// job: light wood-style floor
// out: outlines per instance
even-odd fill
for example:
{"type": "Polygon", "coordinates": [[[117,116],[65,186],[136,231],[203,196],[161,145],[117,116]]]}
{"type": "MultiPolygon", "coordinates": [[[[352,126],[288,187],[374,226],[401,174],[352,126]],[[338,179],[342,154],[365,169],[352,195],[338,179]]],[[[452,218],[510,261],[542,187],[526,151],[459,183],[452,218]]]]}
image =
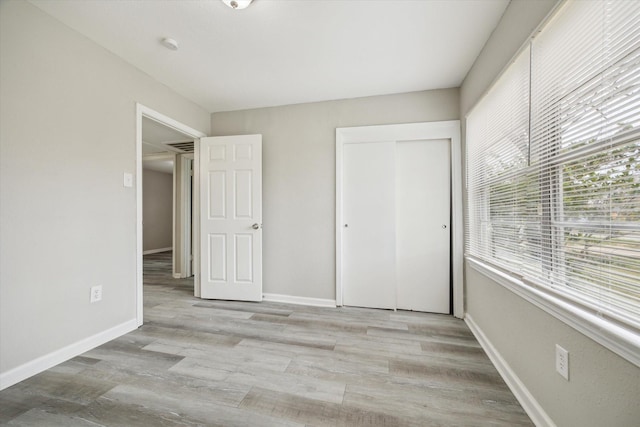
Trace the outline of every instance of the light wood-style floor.
{"type": "Polygon", "coordinates": [[[0,424],[27,426],[451,426],[529,426],[533,425],[463,322],[450,316],[353,308],[318,308],[271,303],[207,301],[194,298],[192,280],[174,280],[170,274],[170,253],[145,256],[145,325],[137,330],[0,392],[0,424]]]}

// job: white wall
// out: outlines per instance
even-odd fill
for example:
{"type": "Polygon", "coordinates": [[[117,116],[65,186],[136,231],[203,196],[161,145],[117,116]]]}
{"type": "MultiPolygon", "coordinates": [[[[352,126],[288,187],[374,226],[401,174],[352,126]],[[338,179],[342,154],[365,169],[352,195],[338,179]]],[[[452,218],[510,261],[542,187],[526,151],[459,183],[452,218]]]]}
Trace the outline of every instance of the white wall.
{"type": "Polygon", "coordinates": [[[152,170],[144,169],[143,172],[143,251],[167,248],[172,248],[173,238],[173,175],[152,170]]]}
{"type": "Polygon", "coordinates": [[[136,301],[136,215],[135,188],[123,188],[123,172],[135,172],[136,101],[203,132],[209,132],[210,115],[200,107],[178,95],[91,41],[24,1],[1,1],[0,6],[0,296],[0,371],[3,375],[30,362],[135,319],[136,301]],[[103,301],[89,304],[89,287],[97,284],[103,285],[103,301]]]}
{"type": "Polygon", "coordinates": [[[459,119],[458,89],[447,89],[401,94],[211,114],[212,135],[225,135],[259,133],[263,135],[263,222],[264,226],[263,257],[264,293],[335,300],[335,128],[342,127],[459,119]]]}
{"type": "MultiPolygon", "coordinates": [[[[606,426],[627,427],[637,426],[640,421],[640,369],[543,311],[537,308],[477,271],[467,267],[465,274],[466,280],[466,311],[473,319],[514,373],[524,384],[533,397],[557,426],[606,426]],[[570,382],[566,381],[555,372],[554,355],[556,342],[570,352],[570,382]]],[[[532,32],[556,4],[556,0],[512,0],[500,22],[461,87],[461,117],[465,116],[532,32]]]]}

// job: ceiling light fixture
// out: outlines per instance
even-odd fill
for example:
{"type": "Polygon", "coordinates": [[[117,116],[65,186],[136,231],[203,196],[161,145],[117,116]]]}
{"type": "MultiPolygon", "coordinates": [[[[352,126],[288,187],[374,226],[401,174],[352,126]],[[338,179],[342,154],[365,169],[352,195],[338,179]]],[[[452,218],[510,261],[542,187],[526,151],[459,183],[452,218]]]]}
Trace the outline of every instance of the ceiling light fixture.
{"type": "Polygon", "coordinates": [[[243,9],[247,8],[252,2],[254,0],[223,0],[221,1],[229,7],[236,10],[243,9]]]}
{"type": "Polygon", "coordinates": [[[171,38],[164,38],[161,40],[161,44],[167,48],[174,51],[178,50],[178,42],[175,40],[171,38]]]}

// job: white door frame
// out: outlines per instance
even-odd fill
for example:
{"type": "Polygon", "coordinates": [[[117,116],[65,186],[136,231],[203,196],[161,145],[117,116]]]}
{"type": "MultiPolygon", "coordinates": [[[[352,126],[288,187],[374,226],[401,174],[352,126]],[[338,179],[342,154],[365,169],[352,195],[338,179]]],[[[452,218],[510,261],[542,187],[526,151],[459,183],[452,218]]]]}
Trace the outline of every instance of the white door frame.
{"type": "Polygon", "coordinates": [[[343,157],[344,144],[359,142],[404,141],[438,139],[449,139],[451,143],[451,204],[452,226],[451,243],[452,265],[453,299],[453,316],[460,318],[464,318],[463,265],[463,194],[460,126],[460,120],[445,121],[343,128],[336,128],[336,306],[343,306],[342,283],[342,255],[343,227],[339,226],[343,223],[342,179],[343,157]]]}
{"type": "Polygon", "coordinates": [[[195,198],[192,194],[193,177],[192,174],[191,162],[194,161],[194,153],[178,156],[181,163],[182,179],[182,185],[180,191],[183,201],[179,206],[181,213],[183,227],[181,235],[182,242],[181,246],[182,248],[181,261],[183,277],[191,277],[193,274],[192,264],[193,248],[193,222],[194,214],[192,205],[195,198]]]}
{"type": "MultiPolygon", "coordinates": [[[[145,117],[189,136],[195,139],[197,144],[198,139],[207,135],[156,111],[136,102],[136,317],[138,326],[143,325],[143,259],[142,255],[143,249],[142,220],[142,118],[145,117]]],[[[194,283],[198,283],[198,278],[195,276],[194,283]]],[[[197,296],[199,291],[196,287],[195,291],[197,296]]],[[[197,254],[194,252],[194,258],[197,259],[197,254]]],[[[194,183],[197,187],[197,181],[195,178],[194,183]]]]}
{"type": "Polygon", "coordinates": [[[193,274],[191,266],[193,231],[191,225],[193,221],[192,208],[193,201],[191,193],[192,179],[190,166],[190,162],[194,159],[194,153],[180,154],[176,153],[174,162],[173,187],[174,203],[173,208],[174,212],[173,229],[173,277],[178,279],[191,277],[193,274]]]}

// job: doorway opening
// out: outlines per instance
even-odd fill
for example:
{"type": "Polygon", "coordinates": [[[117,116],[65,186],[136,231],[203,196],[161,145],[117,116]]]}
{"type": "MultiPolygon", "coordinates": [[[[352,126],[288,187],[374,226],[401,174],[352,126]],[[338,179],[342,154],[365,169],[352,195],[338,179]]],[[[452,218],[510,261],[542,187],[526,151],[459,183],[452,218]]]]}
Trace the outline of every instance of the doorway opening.
{"type": "Polygon", "coordinates": [[[194,224],[193,217],[195,210],[193,195],[197,193],[197,180],[193,180],[194,147],[198,140],[207,135],[137,103],[136,116],[137,129],[136,144],[136,198],[137,209],[136,256],[136,300],[138,326],[143,324],[144,283],[170,280],[173,284],[188,288],[192,294],[199,296],[199,289],[193,285],[197,282],[197,269],[193,264],[198,262],[198,248],[195,240],[197,224],[194,224]],[[149,272],[149,277],[143,277],[145,272],[149,272]]]}

